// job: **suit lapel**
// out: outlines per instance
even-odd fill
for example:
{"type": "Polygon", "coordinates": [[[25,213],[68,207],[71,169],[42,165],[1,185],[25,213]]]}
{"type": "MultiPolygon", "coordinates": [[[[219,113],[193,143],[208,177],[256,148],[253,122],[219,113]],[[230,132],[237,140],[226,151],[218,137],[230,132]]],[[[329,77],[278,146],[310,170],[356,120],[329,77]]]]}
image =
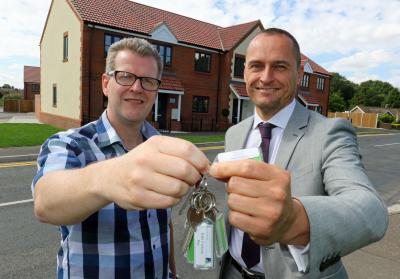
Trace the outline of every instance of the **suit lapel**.
{"type": "Polygon", "coordinates": [[[228,151],[243,149],[245,146],[247,138],[252,126],[254,119],[253,117],[250,117],[237,124],[232,131],[232,134],[226,137],[226,143],[225,150],[228,151]]]}
{"type": "Polygon", "coordinates": [[[284,131],[275,162],[275,165],[277,165],[284,169],[286,169],[293,153],[298,142],[304,134],[303,128],[308,125],[308,121],[309,113],[307,109],[297,102],[295,108],[292,114],[284,131]]]}

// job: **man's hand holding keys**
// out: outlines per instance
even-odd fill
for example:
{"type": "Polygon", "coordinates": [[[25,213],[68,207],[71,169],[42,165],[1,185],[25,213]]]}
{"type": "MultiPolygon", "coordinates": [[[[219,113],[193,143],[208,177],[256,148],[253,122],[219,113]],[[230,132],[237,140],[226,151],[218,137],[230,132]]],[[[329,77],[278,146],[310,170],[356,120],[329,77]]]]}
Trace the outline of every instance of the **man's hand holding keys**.
{"type": "Polygon", "coordinates": [[[230,161],[213,164],[210,169],[209,174],[217,179],[227,182],[226,188],[228,195],[229,221],[232,226],[236,227],[249,234],[254,241],[260,245],[270,245],[276,242],[284,244],[305,245],[309,242],[309,228],[307,215],[303,206],[297,199],[292,198],[290,184],[290,174],[286,171],[276,166],[259,161],[246,159],[230,161]]]}
{"type": "Polygon", "coordinates": [[[206,156],[196,146],[189,142],[181,139],[164,136],[154,136],[124,155],[107,162],[107,167],[111,169],[112,176],[104,179],[109,179],[110,181],[99,181],[102,186],[100,191],[105,199],[116,202],[120,206],[126,209],[163,208],[171,207],[177,203],[200,178],[201,174],[207,172],[209,167],[209,162],[206,156]]]}

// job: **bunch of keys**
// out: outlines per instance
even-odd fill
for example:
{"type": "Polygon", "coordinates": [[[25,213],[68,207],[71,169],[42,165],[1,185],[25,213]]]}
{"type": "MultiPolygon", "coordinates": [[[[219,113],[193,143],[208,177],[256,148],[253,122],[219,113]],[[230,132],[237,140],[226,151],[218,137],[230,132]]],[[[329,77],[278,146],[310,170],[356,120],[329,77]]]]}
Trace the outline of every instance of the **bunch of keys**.
{"type": "Polygon", "coordinates": [[[190,205],[187,211],[187,218],[185,224],[185,231],[181,251],[185,256],[188,262],[193,265],[195,269],[206,270],[215,268],[215,256],[220,257],[228,250],[228,244],[225,226],[224,216],[216,207],[216,200],[215,195],[208,190],[206,179],[204,175],[192,193],[190,193],[187,200],[180,211],[184,209],[188,202],[190,205]]]}

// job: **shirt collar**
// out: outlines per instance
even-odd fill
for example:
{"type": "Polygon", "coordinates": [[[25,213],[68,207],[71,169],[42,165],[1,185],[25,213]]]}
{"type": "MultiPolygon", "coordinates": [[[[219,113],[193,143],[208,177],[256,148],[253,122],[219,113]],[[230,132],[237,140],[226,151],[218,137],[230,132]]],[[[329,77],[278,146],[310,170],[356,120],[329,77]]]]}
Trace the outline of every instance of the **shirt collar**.
{"type": "MultiPolygon", "coordinates": [[[[111,124],[109,120],[107,114],[106,109],[102,114],[100,118],[96,122],[96,128],[98,135],[99,147],[103,147],[111,145],[115,143],[119,143],[123,146],[122,140],[116,131],[111,124]]],[[[155,135],[159,135],[159,132],[146,121],[145,120],[141,128],[141,132],[145,140],[155,135]]]]}
{"type": "MultiPolygon", "coordinates": [[[[296,102],[294,98],[291,103],[286,106],[277,113],[271,118],[268,121],[268,123],[274,124],[274,125],[283,129],[285,129],[292,114],[294,110],[296,102]]],[[[256,129],[259,123],[264,123],[264,122],[258,114],[256,108],[255,109],[254,116],[253,129],[256,129]]]]}

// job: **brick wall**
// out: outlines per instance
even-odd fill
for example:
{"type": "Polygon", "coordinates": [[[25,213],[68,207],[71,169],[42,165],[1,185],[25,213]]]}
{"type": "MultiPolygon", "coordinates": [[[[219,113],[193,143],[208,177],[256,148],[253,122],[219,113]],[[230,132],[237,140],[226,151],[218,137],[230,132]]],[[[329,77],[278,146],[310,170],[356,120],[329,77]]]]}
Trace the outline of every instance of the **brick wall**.
{"type": "MultiPolygon", "coordinates": [[[[218,88],[220,65],[220,53],[200,51],[211,54],[211,73],[195,72],[195,53],[196,49],[182,46],[170,45],[172,48],[172,63],[171,67],[165,67],[164,72],[175,75],[181,82],[184,88],[184,94],[181,101],[181,122],[190,121],[194,118],[200,117],[204,119],[209,119],[215,122],[217,117],[217,102],[218,88]],[[192,113],[192,104],[193,96],[205,96],[209,97],[209,107],[207,113],[192,113]]],[[[100,116],[103,110],[103,95],[101,85],[101,76],[105,69],[104,44],[104,33],[122,36],[124,35],[97,29],[95,29],[84,26],[84,34],[82,40],[83,45],[82,66],[82,113],[84,122],[89,122],[85,119],[93,120],[100,116]]],[[[220,99],[224,104],[223,106],[219,105],[218,109],[221,117],[221,110],[228,105],[227,97],[222,95],[229,95],[228,82],[223,78],[220,89],[220,99]]],[[[167,115],[170,117],[170,109],[173,107],[168,107],[167,115]]],[[[175,128],[180,126],[174,123],[175,128]]],[[[171,122],[168,118],[166,122],[171,122]]]]}

